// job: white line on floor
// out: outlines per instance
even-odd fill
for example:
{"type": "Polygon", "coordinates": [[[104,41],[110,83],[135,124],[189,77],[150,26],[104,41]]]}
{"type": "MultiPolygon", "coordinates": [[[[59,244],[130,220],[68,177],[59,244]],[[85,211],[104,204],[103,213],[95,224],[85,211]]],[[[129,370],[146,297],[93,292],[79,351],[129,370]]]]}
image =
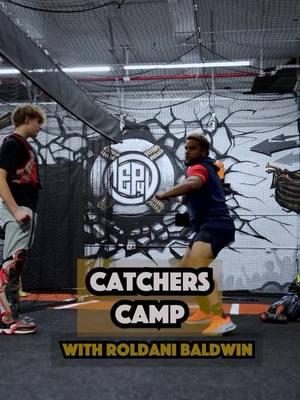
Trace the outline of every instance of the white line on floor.
{"type": "Polygon", "coordinates": [[[241,305],[237,304],[232,304],[230,310],[230,314],[233,315],[239,315],[239,306],[241,305]]]}
{"type": "Polygon", "coordinates": [[[100,302],[97,300],[92,300],[90,301],[77,303],[61,306],[54,307],[54,309],[62,309],[75,308],[83,304],[88,304],[100,302]]]}

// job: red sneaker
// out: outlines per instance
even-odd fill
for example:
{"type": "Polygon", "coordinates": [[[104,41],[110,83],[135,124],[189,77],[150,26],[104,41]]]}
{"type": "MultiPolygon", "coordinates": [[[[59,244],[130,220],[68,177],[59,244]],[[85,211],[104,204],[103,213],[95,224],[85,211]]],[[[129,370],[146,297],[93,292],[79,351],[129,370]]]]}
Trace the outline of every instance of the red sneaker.
{"type": "Polygon", "coordinates": [[[23,317],[15,320],[7,321],[3,320],[3,318],[1,318],[0,323],[0,334],[2,333],[8,335],[20,335],[31,334],[35,333],[37,329],[37,325],[34,322],[34,321],[27,317],[23,317]]]}

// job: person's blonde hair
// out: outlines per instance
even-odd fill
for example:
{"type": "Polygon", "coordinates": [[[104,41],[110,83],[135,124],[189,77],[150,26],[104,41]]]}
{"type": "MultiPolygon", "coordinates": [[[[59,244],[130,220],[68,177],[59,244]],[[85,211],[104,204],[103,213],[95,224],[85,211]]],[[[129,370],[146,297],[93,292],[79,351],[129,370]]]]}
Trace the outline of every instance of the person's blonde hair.
{"type": "Polygon", "coordinates": [[[28,104],[17,107],[12,114],[12,123],[17,127],[24,124],[26,120],[26,118],[33,119],[38,119],[39,123],[41,123],[42,124],[46,122],[46,115],[44,111],[39,107],[31,104],[28,104]]]}
{"type": "Polygon", "coordinates": [[[191,133],[193,134],[189,134],[186,138],[186,140],[190,140],[189,139],[198,141],[200,144],[201,148],[205,151],[206,155],[207,156],[208,156],[210,147],[210,143],[209,142],[205,137],[203,134],[197,133],[191,133]]]}

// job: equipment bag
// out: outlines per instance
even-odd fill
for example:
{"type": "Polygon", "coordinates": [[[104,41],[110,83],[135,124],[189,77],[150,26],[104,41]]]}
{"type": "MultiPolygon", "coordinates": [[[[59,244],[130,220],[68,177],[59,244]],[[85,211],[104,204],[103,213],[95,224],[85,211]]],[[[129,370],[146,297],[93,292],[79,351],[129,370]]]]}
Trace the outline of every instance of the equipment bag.
{"type": "Polygon", "coordinates": [[[297,294],[289,293],[281,298],[280,300],[274,303],[269,307],[267,311],[259,315],[259,318],[264,322],[273,322],[284,323],[288,321],[296,321],[300,316],[300,300],[297,294]]]}

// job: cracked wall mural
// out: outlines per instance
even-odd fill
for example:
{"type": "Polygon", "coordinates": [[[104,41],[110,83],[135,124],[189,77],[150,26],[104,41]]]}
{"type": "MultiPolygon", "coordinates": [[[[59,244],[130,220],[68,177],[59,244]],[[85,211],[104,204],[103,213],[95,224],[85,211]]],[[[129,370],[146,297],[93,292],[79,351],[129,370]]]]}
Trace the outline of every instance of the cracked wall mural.
{"type": "MultiPolygon", "coordinates": [[[[45,193],[42,200],[40,214],[46,218],[45,210],[50,208],[57,217],[56,223],[50,216],[48,228],[38,232],[37,240],[45,242],[47,235],[53,235],[52,242],[45,251],[52,254],[41,261],[33,251],[33,259],[45,269],[56,270],[53,278],[45,276],[42,286],[56,286],[75,287],[74,263],[79,255],[91,258],[99,257],[114,266],[133,266],[176,265],[191,235],[188,229],[175,225],[175,212],[185,212],[185,207],[177,199],[164,203],[156,200],[153,195],[156,191],[163,190],[184,178],[185,169],[182,162],[184,150],[184,137],[189,133],[203,131],[211,141],[211,157],[223,161],[225,168],[225,183],[230,186],[226,198],[235,220],[237,235],[235,243],[220,253],[218,260],[222,266],[223,290],[246,289],[272,291],[281,291],[292,280],[297,268],[297,257],[299,249],[299,198],[298,194],[300,164],[299,155],[299,113],[296,99],[287,96],[273,102],[271,98],[248,100],[240,95],[237,100],[215,95],[213,106],[210,98],[197,98],[185,103],[155,110],[136,110],[126,114],[122,143],[111,145],[61,110],[56,110],[50,105],[46,108],[49,118],[46,132],[41,132],[34,144],[39,156],[44,182],[45,193]],[[54,240],[60,241],[56,247],[60,249],[56,255],[54,240]],[[72,257],[64,256],[66,246],[72,257]],[[73,279],[66,278],[71,274],[73,279]]],[[[10,127],[5,126],[1,131],[1,139],[8,134],[10,127]]],[[[1,116],[9,112],[12,108],[2,105],[1,116]]],[[[38,283],[41,278],[30,276],[29,280],[38,283]]],[[[128,110],[132,109],[129,98],[127,102],[128,110]]]]}

